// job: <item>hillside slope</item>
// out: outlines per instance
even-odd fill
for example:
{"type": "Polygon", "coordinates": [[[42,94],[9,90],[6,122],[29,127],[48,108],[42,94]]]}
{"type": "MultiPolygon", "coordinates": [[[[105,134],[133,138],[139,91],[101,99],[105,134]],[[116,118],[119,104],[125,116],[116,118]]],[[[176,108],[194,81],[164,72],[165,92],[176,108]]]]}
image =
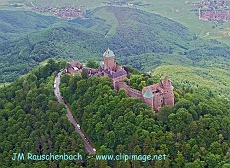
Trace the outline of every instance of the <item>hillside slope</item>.
{"type": "Polygon", "coordinates": [[[105,34],[107,39],[111,39],[109,44],[116,50],[118,55],[123,56],[124,54],[129,55],[145,53],[152,52],[162,52],[171,53],[177,51],[183,51],[189,48],[190,44],[192,40],[192,36],[187,28],[175,22],[161,16],[144,12],[140,10],[127,8],[117,7],[104,7],[96,9],[93,13],[93,16],[97,16],[96,18],[102,19],[111,26],[111,29],[115,29],[116,33],[111,34],[109,29],[105,34]],[[113,17],[113,22],[106,22],[107,20],[111,19],[111,14],[113,17]],[[103,15],[99,14],[103,12],[103,15]]]}
{"type": "Polygon", "coordinates": [[[196,87],[198,86],[207,87],[214,91],[215,93],[219,95],[223,95],[229,98],[230,100],[230,71],[225,70],[216,68],[206,68],[198,67],[175,65],[163,65],[158,67],[150,73],[155,74],[161,74],[164,76],[170,76],[171,79],[175,85],[182,85],[180,84],[186,85],[190,87],[196,87]]]}
{"type": "MultiPolygon", "coordinates": [[[[3,9],[18,10],[22,10],[23,7],[19,8],[18,6],[22,6],[25,5],[31,7],[34,5],[38,7],[48,7],[46,6],[55,7],[71,6],[73,5],[82,9],[82,10],[89,9],[91,10],[99,7],[111,5],[111,6],[135,8],[148,12],[161,15],[161,16],[166,17],[182,24],[187,27],[195,34],[200,37],[204,39],[215,39],[228,45],[230,45],[229,30],[230,32],[229,23],[222,21],[217,22],[198,20],[198,5],[193,5],[199,3],[199,0],[189,0],[191,1],[177,0],[170,1],[166,0],[147,0],[143,1],[137,0],[99,0],[95,1],[89,0],[76,0],[78,1],[68,0],[63,1],[57,0],[51,0],[47,1],[41,0],[22,0],[18,1],[4,0],[0,0],[0,8],[3,9]]],[[[229,4],[228,0],[226,0],[218,4],[221,5],[223,6],[216,9],[220,10],[229,10],[229,4]]],[[[214,1],[210,3],[217,7],[218,1],[214,1]]],[[[45,13],[50,15],[52,13],[45,13]]]]}
{"type": "Polygon", "coordinates": [[[54,77],[59,69],[62,68],[59,63],[55,63],[49,60],[47,65],[35,70],[34,70],[27,75],[19,78],[14,82],[4,87],[0,88],[0,121],[1,125],[0,130],[0,144],[1,142],[0,151],[0,168],[19,167],[63,167],[75,165],[76,168],[82,166],[82,160],[68,160],[62,159],[58,160],[49,157],[51,155],[76,155],[79,153],[83,156],[85,155],[83,142],[79,134],[76,133],[73,125],[68,120],[66,116],[66,111],[65,107],[57,102],[53,92],[53,85],[54,77]],[[24,153],[25,159],[23,160],[17,159],[15,160],[11,159],[15,157],[14,152],[19,154],[24,153]],[[27,157],[29,152],[33,155],[33,160],[27,157]],[[48,158],[43,156],[49,155],[48,156],[48,158]]]}
{"type": "MultiPolygon", "coordinates": [[[[108,46],[115,52],[116,58],[122,64],[126,64],[142,70],[152,70],[149,68],[155,68],[160,65],[168,63],[173,64],[200,66],[216,66],[214,67],[229,69],[229,60],[230,47],[214,41],[204,41],[198,38],[194,38],[187,28],[175,22],[157,15],[144,12],[140,10],[120,7],[102,7],[88,13],[86,19],[77,19],[69,21],[53,20],[49,17],[42,16],[34,13],[34,17],[40,19],[44,17],[46,22],[51,23],[49,28],[42,29],[42,23],[39,27],[33,20],[29,30],[39,29],[35,33],[28,30],[28,34],[15,40],[7,40],[0,45],[0,56],[1,60],[0,67],[0,83],[9,82],[14,80],[20,75],[27,73],[30,69],[46,59],[55,57],[68,60],[77,59],[82,62],[86,62],[90,58],[94,58],[99,61],[102,60],[102,54],[108,46]],[[101,17],[100,12],[105,17],[101,17]],[[106,14],[109,13],[109,19],[106,14]],[[51,24],[55,22],[55,25],[51,24]]],[[[18,23],[25,22],[18,17],[18,23]]]]}
{"type": "Polygon", "coordinates": [[[16,11],[0,10],[0,43],[7,40],[14,38],[16,38],[20,35],[24,35],[34,31],[40,30],[40,29],[49,27],[58,21],[58,19],[54,17],[48,16],[39,15],[35,13],[27,11],[16,11]]]}

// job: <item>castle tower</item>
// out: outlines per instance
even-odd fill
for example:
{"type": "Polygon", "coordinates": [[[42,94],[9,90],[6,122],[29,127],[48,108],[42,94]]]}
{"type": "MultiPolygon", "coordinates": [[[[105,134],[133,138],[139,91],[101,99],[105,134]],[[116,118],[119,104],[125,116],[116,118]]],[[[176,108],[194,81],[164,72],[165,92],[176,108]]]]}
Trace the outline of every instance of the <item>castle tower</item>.
{"type": "Polygon", "coordinates": [[[144,104],[145,103],[151,107],[152,111],[154,111],[153,108],[154,108],[153,105],[153,101],[154,95],[150,89],[148,88],[144,94],[143,97],[144,104]]]}
{"type": "Polygon", "coordinates": [[[113,51],[112,51],[108,48],[103,55],[104,61],[104,69],[113,70],[117,67],[116,66],[114,59],[115,59],[115,55],[114,55],[113,51]]]}
{"type": "Polygon", "coordinates": [[[171,82],[167,76],[162,80],[161,85],[162,83],[162,87],[164,90],[164,94],[163,92],[164,96],[163,97],[164,101],[163,101],[165,106],[166,105],[174,106],[174,95],[173,91],[174,87],[173,87],[171,82]]]}

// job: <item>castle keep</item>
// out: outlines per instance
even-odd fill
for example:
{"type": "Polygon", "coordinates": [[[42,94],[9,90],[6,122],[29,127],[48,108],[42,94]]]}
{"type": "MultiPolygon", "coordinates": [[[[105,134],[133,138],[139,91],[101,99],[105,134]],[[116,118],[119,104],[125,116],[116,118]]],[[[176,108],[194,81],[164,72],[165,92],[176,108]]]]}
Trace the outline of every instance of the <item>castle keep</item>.
{"type": "Polygon", "coordinates": [[[122,88],[126,91],[127,96],[135,98],[139,98],[145,103],[151,107],[153,112],[157,112],[160,108],[166,105],[174,106],[174,96],[172,83],[168,77],[166,77],[160,82],[156,84],[150,85],[143,88],[142,91],[137,90],[126,84],[124,81],[127,75],[127,72],[120,66],[115,63],[115,56],[113,52],[108,48],[103,55],[104,62],[103,63],[99,68],[100,77],[101,76],[108,76],[113,84],[114,89],[118,90],[122,88]]]}

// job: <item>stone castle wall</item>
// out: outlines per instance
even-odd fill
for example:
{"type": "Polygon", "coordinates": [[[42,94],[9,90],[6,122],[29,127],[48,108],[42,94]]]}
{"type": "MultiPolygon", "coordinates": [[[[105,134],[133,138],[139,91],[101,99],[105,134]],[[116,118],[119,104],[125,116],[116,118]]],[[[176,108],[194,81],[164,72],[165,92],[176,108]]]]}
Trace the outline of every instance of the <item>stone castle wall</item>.
{"type": "Polygon", "coordinates": [[[154,108],[154,111],[158,111],[163,105],[164,107],[164,97],[163,93],[158,93],[154,94],[153,104],[154,108]]]}
{"type": "Polygon", "coordinates": [[[116,83],[123,82],[126,77],[126,75],[122,75],[124,76],[120,76],[114,79],[111,79],[113,84],[114,89],[119,90],[119,87],[118,89],[116,85],[118,84],[116,83]]]}
{"type": "Polygon", "coordinates": [[[169,92],[164,93],[164,105],[168,105],[173,106],[174,104],[174,95],[173,91],[169,91],[169,92]]]}
{"type": "Polygon", "coordinates": [[[142,95],[141,91],[134,89],[129,86],[124,82],[116,82],[116,88],[118,91],[121,87],[122,88],[126,91],[127,96],[135,98],[139,98],[142,99],[142,95]]]}

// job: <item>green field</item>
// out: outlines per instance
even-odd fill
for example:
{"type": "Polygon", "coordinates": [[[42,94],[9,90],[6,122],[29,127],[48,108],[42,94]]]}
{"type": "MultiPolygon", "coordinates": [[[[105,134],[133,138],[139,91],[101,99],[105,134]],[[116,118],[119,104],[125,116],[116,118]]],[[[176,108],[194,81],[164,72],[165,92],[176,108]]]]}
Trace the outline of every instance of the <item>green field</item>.
{"type": "Polygon", "coordinates": [[[115,15],[111,12],[106,11],[105,8],[99,8],[99,10],[96,10],[94,14],[94,16],[99,18],[105,21],[105,24],[110,26],[110,28],[106,35],[106,36],[108,35],[112,35],[116,33],[116,30],[118,26],[118,20],[117,20],[115,15]]]}
{"type": "MultiPolygon", "coordinates": [[[[140,7],[140,9],[150,12],[152,12],[171,19],[180,23],[187,27],[193,32],[201,37],[205,38],[206,39],[216,39],[219,41],[227,44],[230,45],[230,38],[228,33],[230,32],[230,22],[226,23],[210,22],[206,21],[198,20],[198,11],[189,11],[191,10],[198,9],[194,6],[189,4],[185,4],[185,0],[160,0],[162,1],[154,0],[145,0],[144,2],[152,5],[148,6],[140,7]]],[[[190,2],[199,2],[199,0],[190,0],[190,2]]]]}
{"type": "Polygon", "coordinates": [[[150,73],[153,74],[161,74],[164,76],[169,76],[171,79],[173,83],[181,83],[188,84],[191,86],[204,86],[209,88],[213,91],[220,95],[224,95],[230,98],[230,73],[229,71],[215,68],[203,68],[187,66],[173,65],[162,65],[164,66],[160,66],[150,73]]]}
{"type": "Polygon", "coordinates": [[[105,1],[101,0],[64,0],[66,1],[60,0],[48,0],[50,1],[44,0],[0,0],[0,5],[4,5],[4,6],[16,4],[20,4],[28,6],[32,6],[32,5],[41,7],[50,6],[54,7],[67,6],[75,5],[76,6],[87,6],[89,9],[98,7],[103,2],[105,1]]]}

